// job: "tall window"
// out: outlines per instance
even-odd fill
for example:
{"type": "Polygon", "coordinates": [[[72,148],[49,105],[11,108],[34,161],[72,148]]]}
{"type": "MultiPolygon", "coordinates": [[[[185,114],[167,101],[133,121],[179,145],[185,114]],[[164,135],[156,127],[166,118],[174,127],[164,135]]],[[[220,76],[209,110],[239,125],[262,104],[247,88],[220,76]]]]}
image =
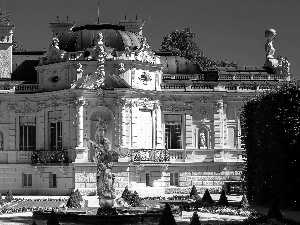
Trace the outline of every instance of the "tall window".
{"type": "Polygon", "coordinates": [[[144,149],[150,148],[148,149],[152,148],[153,139],[152,138],[153,134],[152,115],[152,111],[148,110],[140,110],[139,113],[139,147],[142,148],[146,148],[144,149]]]}
{"type": "Polygon", "coordinates": [[[19,135],[20,133],[19,140],[19,149],[22,150],[35,150],[36,148],[36,127],[35,116],[20,116],[20,120],[19,122],[20,126],[19,135]]]}
{"type": "Polygon", "coordinates": [[[50,146],[51,150],[61,150],[62,148],[62,111],[52,111],[54,112],[49,112],[49,116],[50,134],[50,146]]]}
{"type": "Polygon", "coordinates": [[[50,187],[53,188],[57,188],[57,174],[50,173],[49,182],[50,187]]]}
{"type": "Polygon", "coordinates": [[[23,174],[23,187],[32,187],[32,174],[24,173],[23,174]]]}
{"type": "Polygon", "coordinates": [[[167,149],[181,149],[182,147],[182,115],[178,114],[165,114],[165,145],[167,149]]]}
{"type": "Polygon", "coordinates": [[[178,179],[179,181],[178,176],[178,172],[170,172],[170,186],[178,186],[178,179]]]}

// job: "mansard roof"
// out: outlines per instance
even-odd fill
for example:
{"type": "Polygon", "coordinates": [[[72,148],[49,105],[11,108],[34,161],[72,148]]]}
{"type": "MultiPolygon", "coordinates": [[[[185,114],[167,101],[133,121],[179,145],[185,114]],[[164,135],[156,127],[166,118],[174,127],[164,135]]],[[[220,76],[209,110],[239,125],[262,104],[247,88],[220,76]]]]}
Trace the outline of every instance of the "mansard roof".
{"type": "Polygon", "coordinates": [[[88,48],[96,45],[97,41],[97,35],[100,31],[103,35],[103,37],[105,46],[113,48],[117,51],[125,51],[125,48],[128,47],[132,49],[140,47],[142,42],[142,36],[136,33],[125,30],[124,26],[107,24],[89,24],[91,25],[86,25],[78,27],[73,28],[71,32],[65,33],[58,36],[59,42],[59,46],[60,50],[64,50],[68,52],[84,51],[88,48]]]}

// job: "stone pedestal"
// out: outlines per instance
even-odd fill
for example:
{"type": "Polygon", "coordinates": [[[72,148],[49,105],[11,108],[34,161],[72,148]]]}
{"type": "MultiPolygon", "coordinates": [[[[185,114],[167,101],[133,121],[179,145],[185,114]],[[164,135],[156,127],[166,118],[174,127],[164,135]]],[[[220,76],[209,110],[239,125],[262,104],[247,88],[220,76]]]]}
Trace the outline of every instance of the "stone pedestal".
{"type": "Polygon", "coordinates": [[[88,148],[86,147],[76,147],[75,149],[76,155],[75,162],[87,162],[88,160],[88,148]]]}

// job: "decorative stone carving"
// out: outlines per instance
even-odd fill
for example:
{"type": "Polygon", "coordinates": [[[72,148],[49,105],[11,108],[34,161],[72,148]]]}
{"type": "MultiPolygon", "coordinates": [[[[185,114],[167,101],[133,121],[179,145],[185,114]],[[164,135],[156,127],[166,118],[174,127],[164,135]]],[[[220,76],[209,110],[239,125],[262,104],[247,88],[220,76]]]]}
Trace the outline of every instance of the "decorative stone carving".
{"type": "Polygon", "coordinates": [[[200,121],[201,121],[203,122],[206,118],[207,120],[209,115],[206,108],[204,107],[199,107],[196,112],[196,114],[200,121]]]}
{"type": "Polygon", "coordinates": [[[144,170],[144,165],[139,165],[135,166],[136,170],[136,176],[138,176],[140,172],[144,170]]]}
{"type": "Polygon", "coordinates": [[[58,38],[54,37],[52,41],[52,43],[49,49],[44,55],[43,57],[39,58],[39,65],[45,65],[62,62],[66,61],[66,53],[64,50],[60,50],[59,47],[59,42],[58,38]]]}
{"type": "Polygon", "coordinates": [[[135,59],[139,61],[144,62],[155,64],[156,62],[155,54],[154,53],[150,48],[150,47],[147,42],[145,37],[142,38],[142,43],[140,47],[135,53],[135,59]]]}
{"type": "Polygon", "coordinates": [[[125,67],[124,63],[120,63],[119,66],[119,72],[121,73],[125,72],[125,67]]]}
{"type": "Polygon", "coordinates": [[[15,103],[9,103],[8,106],[9,110],[14,111],[16,113],[25,113],[23,114],[30,113],[34,113],[38,112],[42,110],[38,105],[34,104],[33,103],[33,102],[26,98],[25,99],[21,99],[18,103],[14,104],[15,103]]]}
{"type": "Polygon", "coordinates": [[[11,49],[9,48],[5,50],[0,50],[0,78],[10,78],[10,56],[11,52],[10,54],[11,49]]]}
{"type": "Polygon", "coordinates": [[[103,39],[103,35],[100,31],[97,35],[97,43],[95,47],[93,49],[89,50],[90,52],[90,59],[95,60],[97,60],[97,69],[95,73],[96,74],[88,74],[84,75],[72,84],[71,87],[73,89],[79,88],[90,89],[98,89],[104,87],[105,83],[104,84],[105,78],[105,59],[110,57],[109,56],[109,48],[104,46],[103,39]]]}
{"type": "Polygon", "coordinates": [[[223,102],[221,101],[217,101],[219,102],[214,102],[212,103],[212,107],[215,113],[219,113],[220,111],[223,107],[223,102]]]}
{"type": "Polygon", "coordinates": [[[147,85],[148,82],[152,80],[151,75],[150,73],[145,71],[145,73],[144,71],[138,79],[143,82],[144,85],[147,85]]]}
{"type": "Polygon", "coordinates": [[[10,16],[10,14],[4,10],[2,9],[0,9],[0,25],[10,25],[10,20],[9,22],[10,16]]]}
{"type": "Polygon", "coordinates": [[[275,58],[275,49],[273,46],[273,41],[275,40],[276,32],[274,29],[269,29],[265,31],[265,36],[267,39],[267,41],[265,45],[266,57],[266,61],[265,66],[270,68],[275,72],[273,73],[280,74],[289,75],[290,65],[290,63],[287,58],[283,58],[282,56],[277,56],[279,57],[275,58]]]}

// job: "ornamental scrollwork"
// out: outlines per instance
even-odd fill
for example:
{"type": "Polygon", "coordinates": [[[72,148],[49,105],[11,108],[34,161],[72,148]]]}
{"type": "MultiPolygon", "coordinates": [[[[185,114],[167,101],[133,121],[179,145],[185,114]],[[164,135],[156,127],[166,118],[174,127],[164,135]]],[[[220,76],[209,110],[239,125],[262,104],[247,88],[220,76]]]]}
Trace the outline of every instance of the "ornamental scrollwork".
{"type": "Polygon", "coordinates": [[[136,175],[137,177],[139,173],[144,170],[144,165],[139,165],[135,166],[136,170],[136,175]]]}
{"type": "Polygon", "coordinates": [[[223,102],[219,101],[218,102],[214,102],[212,103],[212,107],[215,113],[219,112],[222,108],[223,106],[223,102]]]}
{"type": "Polygon", "coordinates": [[[199,107],[196,112],[197,115],[200,121],[203,121],[208,118],[209,115],[206,108],[204,107],[199,107]]]}
{"type": "Polygon", "coordinates": [[[155,64],[156,62],[155,54],[154,53],[150,48],[149,44],[147,42],[145,36],[144,38],[143,36],[142,41],[140,48],[135,52],[135,59],[139,61],[144,62],[155,64]]]}

